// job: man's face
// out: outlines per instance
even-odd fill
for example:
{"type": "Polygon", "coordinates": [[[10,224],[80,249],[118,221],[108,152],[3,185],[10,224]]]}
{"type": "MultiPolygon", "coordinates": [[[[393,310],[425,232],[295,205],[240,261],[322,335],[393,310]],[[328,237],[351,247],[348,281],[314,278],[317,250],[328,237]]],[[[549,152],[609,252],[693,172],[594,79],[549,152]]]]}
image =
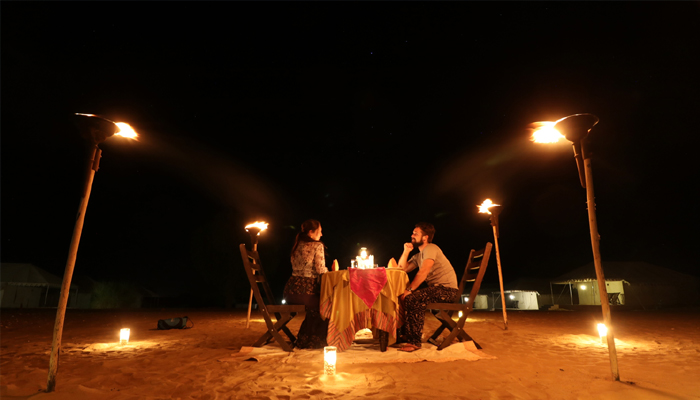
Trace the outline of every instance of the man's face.
{"type": "Polygon", "coordinates": [[[411,236],[411,243],[415,246],[421,246],[424,242],[424,237],[427,241],[427,236],[424,235],[422,230],[419,228],[415,228],[411,236]]]}

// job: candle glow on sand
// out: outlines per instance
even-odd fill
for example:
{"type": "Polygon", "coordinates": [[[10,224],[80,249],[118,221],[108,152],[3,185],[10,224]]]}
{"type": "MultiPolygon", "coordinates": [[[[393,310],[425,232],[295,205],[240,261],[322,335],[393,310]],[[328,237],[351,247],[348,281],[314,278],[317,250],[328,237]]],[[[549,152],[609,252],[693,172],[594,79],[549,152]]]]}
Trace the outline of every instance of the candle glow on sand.
{"type": "Polygon", "coordinates": [[[599,323],[598,322],[597,327],[601,341],[601,343],[605,344],[607,339],[607,328],[604,323],[599,323]]]}
{"type": "Polygon", "coordinates": [[[128,328],[124,328],[120,330],[120,345],[123,345],[128,344],[130,335],[130,329],[128,328]]]}

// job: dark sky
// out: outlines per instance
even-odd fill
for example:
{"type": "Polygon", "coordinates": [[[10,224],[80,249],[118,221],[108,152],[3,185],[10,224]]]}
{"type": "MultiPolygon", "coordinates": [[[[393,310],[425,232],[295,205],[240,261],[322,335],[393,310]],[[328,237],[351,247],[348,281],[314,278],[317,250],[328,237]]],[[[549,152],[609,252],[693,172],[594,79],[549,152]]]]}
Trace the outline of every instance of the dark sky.
{"type": "Polygon", "coordinates": [[[521,277],[553,277],[592,261],[585,200],[570,144],[550,148],[530,143],[528,124],[586,112],[601,118],[590,136],[603,261],[646,261],[697,276],[697,117],[700,110],[700,6],[698,2],[348,3],[157,3],[2,3],[2,262],[30,262],[62,276],[80,197],[87,151],[71,119],[73,112],[92,113],[131,124],[141,135],[138,143],[112,137],[102,144],[103,156],[93,187],[74,274],[99,280],[126,279],[164,293],[211,290],[226,279],[242,279],[238,244],[249,240],[242,226],[259,218],[272,224],[259,242],[263,261],[280,288],[289,275],[288,253],[302,221],[309,218],[320,219],[329,253],[345,267],[361,246],[367,246],[381,265],[399,255],[416,222],[424,220],[436,224],[436,241],[460,271],[470,250],[493,240],[488,217],[477,214],[476,204],[488,197],[502,205],[500,246],[505,281],[521,277]]]}

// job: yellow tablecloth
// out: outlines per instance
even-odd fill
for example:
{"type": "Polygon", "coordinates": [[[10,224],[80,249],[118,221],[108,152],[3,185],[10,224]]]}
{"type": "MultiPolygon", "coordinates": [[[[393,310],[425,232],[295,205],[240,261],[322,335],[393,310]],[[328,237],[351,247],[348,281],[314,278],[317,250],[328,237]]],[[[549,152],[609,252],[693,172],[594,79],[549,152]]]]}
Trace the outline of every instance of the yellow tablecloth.
{"type": "Polygon", "coordinates": [[[409,281],[406,273],[401,270],[387,269],[387,283],[381,291],[377,299],[370,309],[357,295],[350,290],[349,274],[348,270],[328,272],[322,275],[321,287],[320,310],[323,318],[329,320],[327,340],[329,346],[336,346],[340,352],[346,349],[352,344],[357,331],[366,328],[377,328],[389,333],[389,345],[396,341],[396,328],[402,325],[402,314],[399,310],[398,296],[403,293],[409,281]]]}

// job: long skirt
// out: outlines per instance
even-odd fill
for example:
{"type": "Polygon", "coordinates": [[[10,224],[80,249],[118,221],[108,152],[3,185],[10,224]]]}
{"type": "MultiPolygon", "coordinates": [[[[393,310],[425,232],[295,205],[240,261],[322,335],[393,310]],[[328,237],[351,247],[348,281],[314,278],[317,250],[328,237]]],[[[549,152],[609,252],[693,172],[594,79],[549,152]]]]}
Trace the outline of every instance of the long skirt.
{"type": "Polygon", "coordinates": [[[305,305],[306,316],[300,327],[295,344],[295,347],[303,349],[310,349],[321,348],[327,345],[326,339],[328,327],[328,322],[322,319],[320,313],[320,279],[292,276],[288,281],[284,290],[284,295],[288,304],[301,304],[305,305]]]}

